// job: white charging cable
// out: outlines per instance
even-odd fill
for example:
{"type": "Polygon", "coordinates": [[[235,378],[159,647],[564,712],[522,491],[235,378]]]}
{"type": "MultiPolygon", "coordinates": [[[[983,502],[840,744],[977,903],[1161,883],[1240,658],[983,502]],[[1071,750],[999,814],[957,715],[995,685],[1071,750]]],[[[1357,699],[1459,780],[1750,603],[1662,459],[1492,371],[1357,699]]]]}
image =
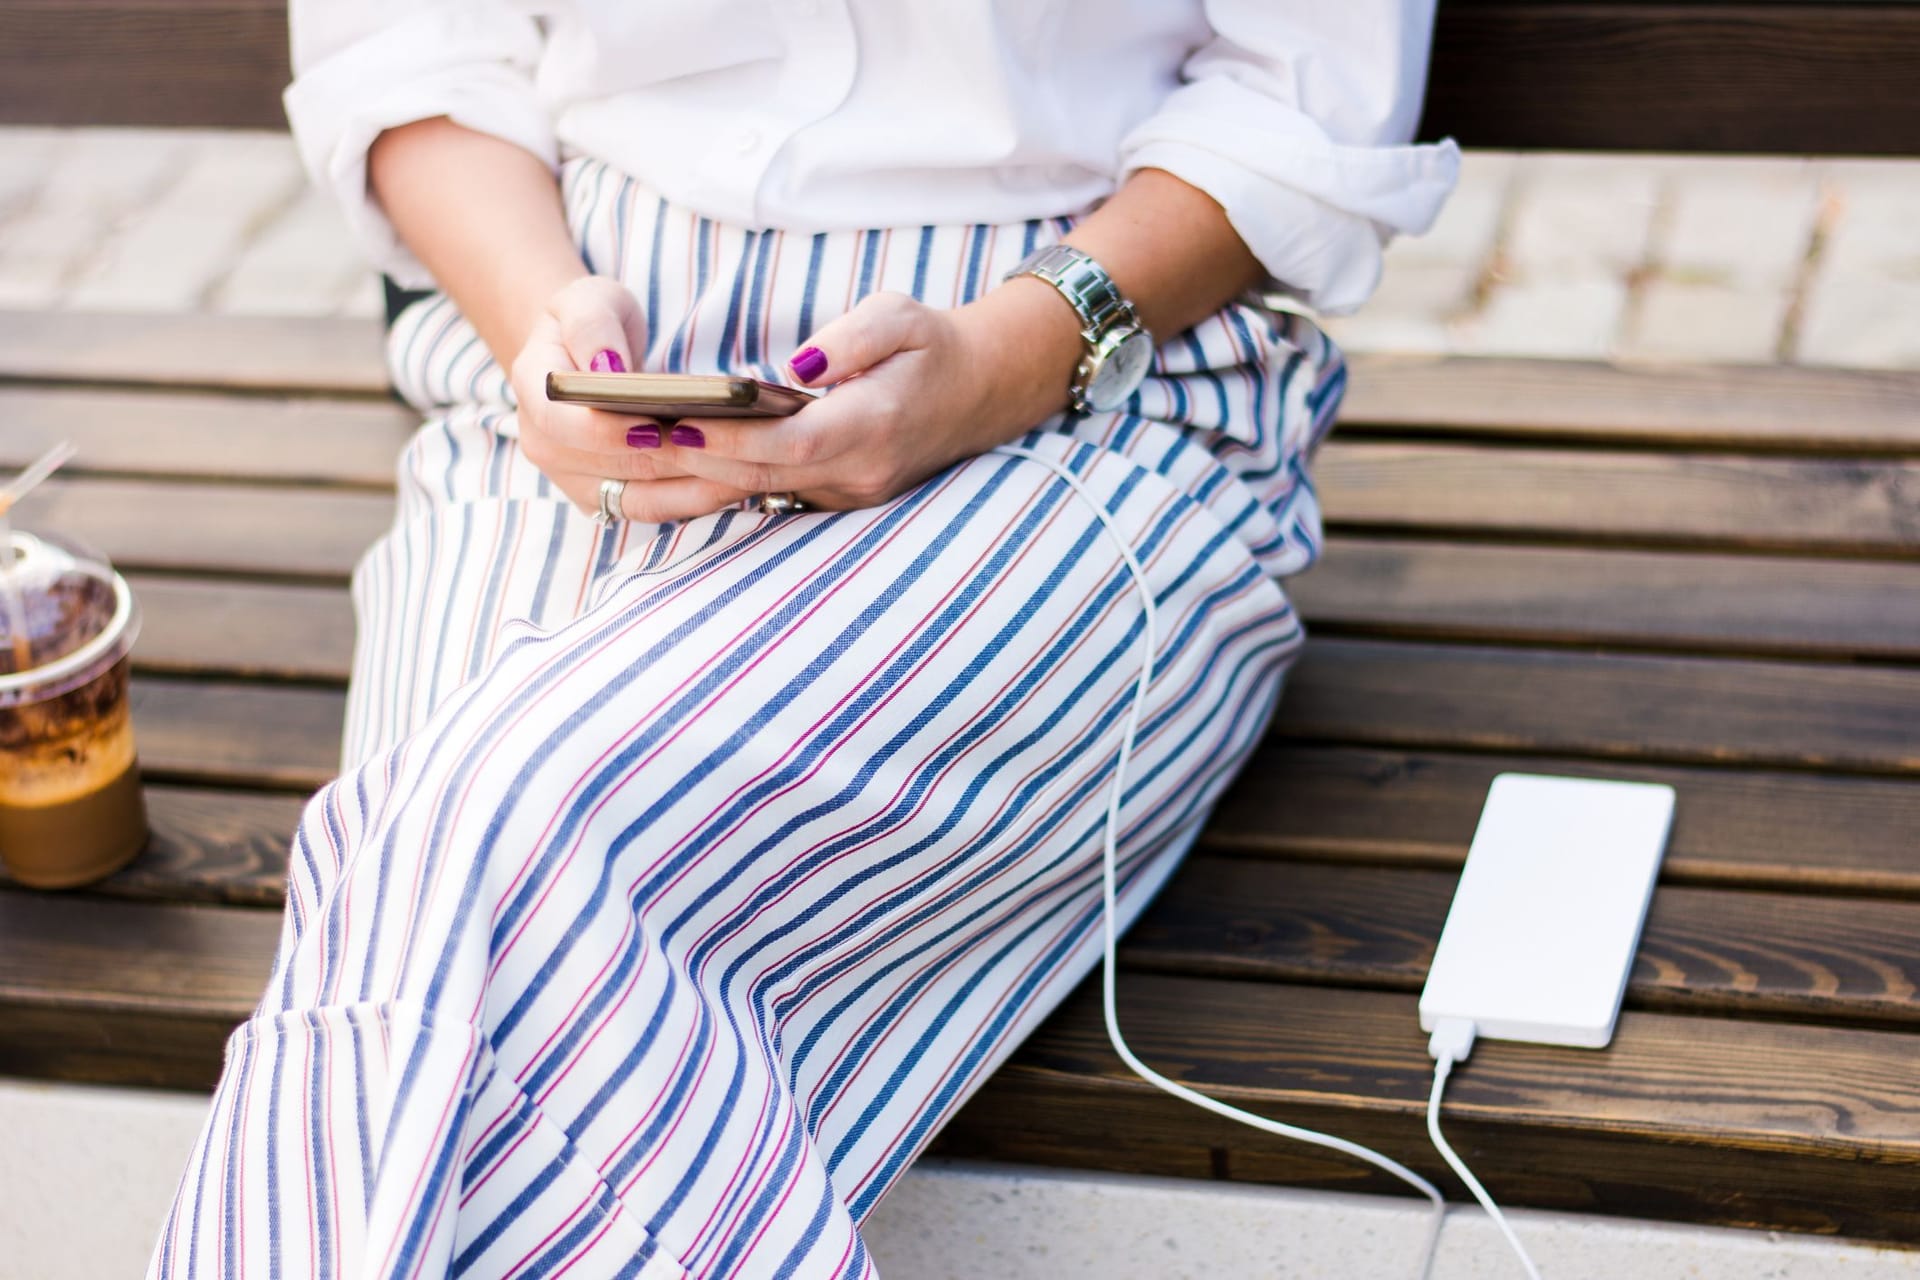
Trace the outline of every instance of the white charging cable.
{"type": "Polygon", "coordinates": [[[1541,1280],[1539,1271],[1497,1204],[1443,1137],[1438,1125],[1442,1094],[1454,1064],[1466,1060],[1476,1037],[1476,1026],[1466,1018],[1440,1018],[1430,1038],[1429,1051],[1435,1062],[1435,1074],[1427,1110],[1427,1128],[1432,1143],[1496,1224],[1524,1268],[1530,1280],[1541,1280]]]}
{"type": "MultiPolygon", "coordinates": [[[[1119,550],[1139,592],[1143,616],[1143,655],[1132,703],[1122,732],[1108,804],[1102,870],[1104,916],[1103,1009],[1108,1039],[1124,1063],[1145,1081],[1200,1108],[1275,1135],[1339,1151],[1374,1165],[1418,1190],[1433,1204],[1432,1222],[1415,1275],[1423,1280],[1427,1277],[1446,1210],[1445,1197],[1431,1182],[1387,1156],[1359,1144],[1338,1137],[1287,1124],[1231,1106],[1162,1075],[1143,1062],[1126,1043],[1119,1026],[1116,995],[1117,977],[1117,846],[1127,771],[1152,678],[1152,662],[1158,645],[1154,598],[1141,563],[1106,509],[1065,465],[1020,446],[1006,445],[994,451],[1039,463],[1053,471],[1093,511],[1119,550]]],[[[1464,1168],[1443,1148],[1458,1172],[1464,1168]]]]}

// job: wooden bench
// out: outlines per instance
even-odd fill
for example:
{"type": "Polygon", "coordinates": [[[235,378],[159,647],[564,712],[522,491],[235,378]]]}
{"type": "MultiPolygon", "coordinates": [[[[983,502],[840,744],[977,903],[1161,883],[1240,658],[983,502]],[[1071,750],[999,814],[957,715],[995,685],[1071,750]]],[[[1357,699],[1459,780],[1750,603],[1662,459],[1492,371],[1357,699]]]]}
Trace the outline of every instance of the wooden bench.
{"type": "MultiPolygon", "coordinates": [[[[1497,1197],[1510,1202],[1920,1242],[1920,450],[1920,376],[1763,369],[1621,370],[1575,363],[1358,360],[1348,414],[1318,465],[1332,526],[1326,560],[1295,587],[1315,634],[1267,743],[1184,869],[1126,942],[1122,1016],[1148,1060],[1225,1098],[1374,1144],[1444,1181],[1421,1126],[1428,1063],[1413,1004],[1489,777],[1507,767],[1668,781],[1680,792],[1676,833],[1614,1046],[1603,1053],[1484,1043],[1450,1090],[1451,1133],[1497,1197]]],[[[148,614],[137,655],[136,714],[156,836],[148,853],[97,891],[62,896],[0,889],[0,1074],[204,1090],[216,1077],[223,1038],[256,999],[276,938],[286,838],[305,794],[333,772],[352,628],[344,577],[389,518],[388,472],[413,418],[387,398],[371,323],[11,314],[0,316],[0,466],[56,433],[79,443],[84,461],[47,492],[32,518],[95,541],[131,574],[148,614]]],[[[1394,1190],[1360,1166],[1217,1121],[1132,1079],[1106,1046],[1091,992],[1070,1000],[957,1117],[938,1145],[949,1154],[1198,1177],[1394,1190]]]]}
{"type": "MultiPolygon", "coordinates": [[[[1605,1052],[1483,1043],[1449,1089],[1450,1135],[1503,1202],[1920,1242],[1920,375],[1377,358],[1357,360],[1346,414],[1318,467],[1331,533],[1324,564],[1292,585],[1314,634],[1268,741],[1168,890],[1126,940],[1121,1002],[1130,1040],[1154,1064],[1232,1101],[1375,1145],[1452,1187],[1422,1128],[1428,1064],[1414,1002],[1489,778],[1506,768],[1669,781],[1680,792],[1676,829],[1617,1037],[1605,1052]]],[[[305,795],[333,772],[351,633],[344,578],[389,517],[392,457],[414,422],[388,398],[371,323],[0,314],[0,467],[53,435],[74,438],[84,457],[27,515],[95,541],[129,571],[147,609],[134,692],[155,840],[133,867],[84,895],[0,890],[0,1075],[204,1090],[217,1075],[222,1041],[258,995],[276,937],[287,838],[305,795]]],[[[1476,144],[1920,154],[1920,4],[1912,0],[1443,0],[1425,136],[1451,131],[1476,144]]],[[[84,0],[0,0],[0,121],[278,124],[285,75],[283,0],[84,0]]],[[[1397,1191],[1361,1166],[1217,1120],[1133,1080],[1106,1046],[1094,999],[1082,990],[962,1110],[938,1143],[949,1154],[1216,1179],[1397,1191]]]]}
{"type": "MultiPolygon", "coordinates": [[[[1440,0],[1423,137],[1453,134],[1478,146],[1920,154],[1920,112],[1913,108],[1920,75],[1920,0],[1440,0]]],[[[0,120],[57,124],[168,124],[282,128],[280,94],[288,79],[285,0],[0,0],[0,120]]]]}

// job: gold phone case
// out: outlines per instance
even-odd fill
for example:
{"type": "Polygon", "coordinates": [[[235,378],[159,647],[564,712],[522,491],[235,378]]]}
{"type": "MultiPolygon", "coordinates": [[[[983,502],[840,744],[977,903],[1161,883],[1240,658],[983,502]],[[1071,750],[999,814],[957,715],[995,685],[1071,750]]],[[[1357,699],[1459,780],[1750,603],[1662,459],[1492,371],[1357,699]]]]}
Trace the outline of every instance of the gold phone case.
{"type": "Polygon", "coordinates": [[[663,417],[766,417],[791,415],[815,397],[809,393],[747,377],[720,375],[552,371],[545,379],[548,399],[621,413],[663,417]]]}

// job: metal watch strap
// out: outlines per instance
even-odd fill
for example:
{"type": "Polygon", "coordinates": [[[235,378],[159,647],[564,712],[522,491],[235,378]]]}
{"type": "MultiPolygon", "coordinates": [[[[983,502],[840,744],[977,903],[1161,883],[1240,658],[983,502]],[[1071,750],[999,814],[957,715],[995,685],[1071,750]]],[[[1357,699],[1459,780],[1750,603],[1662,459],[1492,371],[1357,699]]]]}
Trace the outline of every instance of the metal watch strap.
{"type": "Polygon", "coordinates": [[[1105,270],[1091,256],[1069,245],[1057,244],[1033,252],[1006,274],[1005,280],[1027,273],[1052,285],[1074,309],[1081,320],[1089,354],[1077,370],[1069,391],[1075,408],[1085,410],[1088,365],[1101,338],[1111,330],[1125,327],[1140,328],[1137,313],[1105,270]]]}
{"type": "Polygon", "coordinates": [[[1056,244],[1038,251],[1019,264],[1009,275],[1032,274],[1055,286],[1081,316],[1084,328],[1096,334],[1104,332],[1117,318],[1137,323],[1132,305],[1126,300],[1105,270],[1089,255],[1069,245],[1056,244]]]}

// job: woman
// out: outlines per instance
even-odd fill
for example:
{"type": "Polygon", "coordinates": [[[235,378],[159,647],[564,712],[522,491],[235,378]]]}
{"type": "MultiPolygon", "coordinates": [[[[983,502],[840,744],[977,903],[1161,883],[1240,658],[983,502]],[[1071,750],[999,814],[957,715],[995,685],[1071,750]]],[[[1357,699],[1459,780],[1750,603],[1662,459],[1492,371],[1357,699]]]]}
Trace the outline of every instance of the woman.
{"type": "Polygon", "coordinates": [[[1411,147],[1430,21],[1429,1],[808,0],[711,3],[295,0],[291,119],[304,154],[390,276],[441,290],[403,312],[390,335],[395,384],[429,418],[401,459],[398,520],[355,575],[360,625],[342,778],[315,797],[295,839],[283,946],[259,1013],[235,1033],[212,1113],[156,1252],[153,1275],[868,1276],[858,1226],[927,1140],[1099,954],[1102,807],[1145,646],[1133,575],[1089,499],[1136,554],[1161,620],[1118,836],[1122,919],[1162,884],[1265,725],[1302,633],[1277,580],[1313,562],[1320,525],[1306,466],[1342,388],[1340,358],[1312,323],[1241,299],[1280,286],[1328,311],[1355,307],[1375,284],[1385,234],[1425,229],[1454,179],[1453,147],[1411,147]],[[787,420],[662,423],[547,402],[549,370],[735,371],[832,391],[787,420]]]}

